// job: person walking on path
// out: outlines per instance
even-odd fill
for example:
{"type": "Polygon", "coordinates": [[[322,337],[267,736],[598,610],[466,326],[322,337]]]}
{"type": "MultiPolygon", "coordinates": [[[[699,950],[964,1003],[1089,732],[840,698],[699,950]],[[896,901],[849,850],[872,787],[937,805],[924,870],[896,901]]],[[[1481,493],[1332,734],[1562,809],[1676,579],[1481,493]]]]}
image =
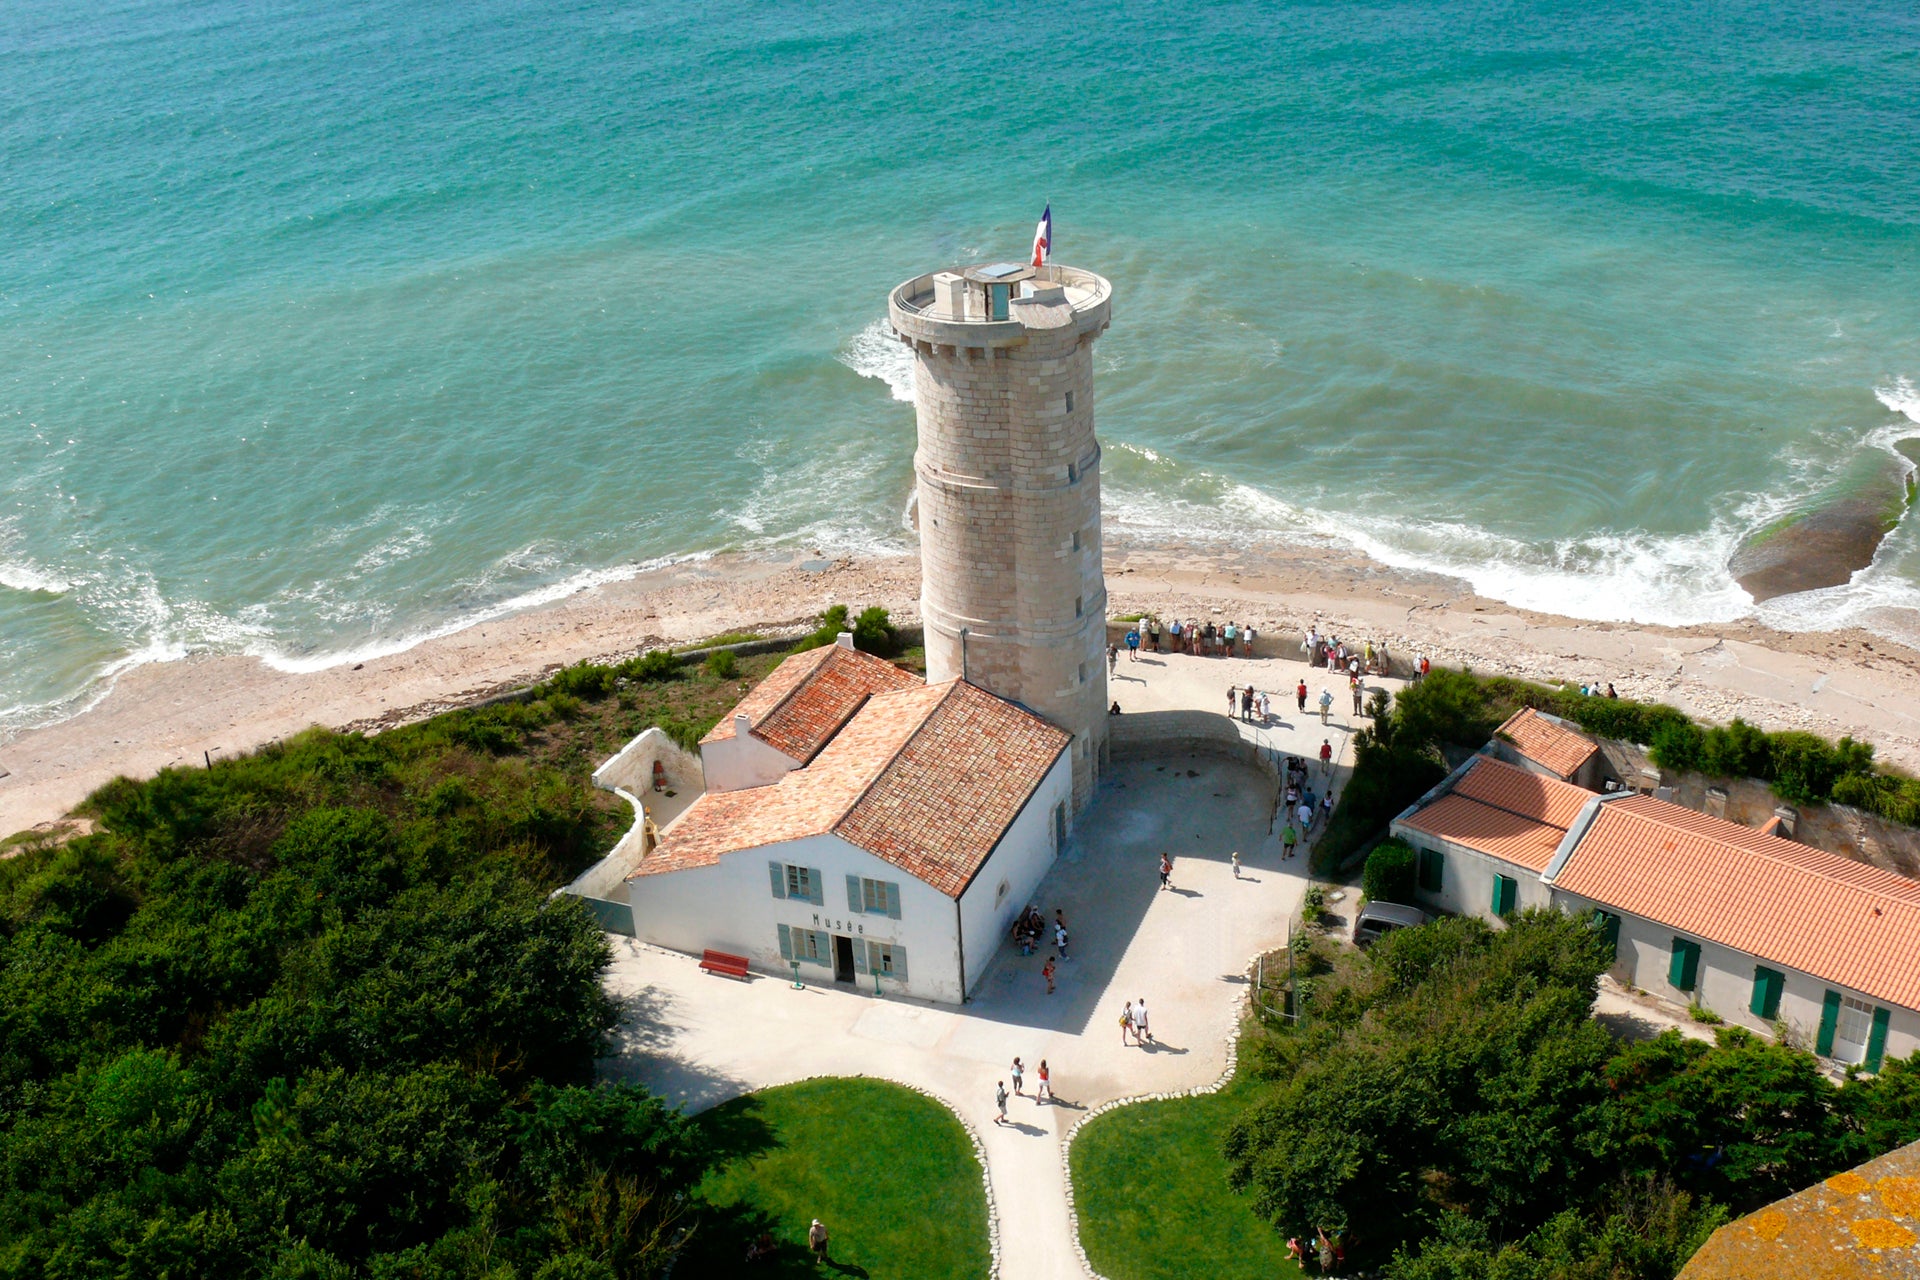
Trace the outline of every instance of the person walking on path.
{"type": "Polygon", "coordinates": [[[1331,772],[1333,752],[1329,739],[1324,739],[1319,752],[1319,756],[1322,767],[1323,774],[1331,772]]]}
{"type": "Polygon", "coordinates": [[[1138,653],[1141,643],[1141,636],[1137,627],[1128,631],[1124,637],[1130,663],[1138,660],[1138,653]]]}
{"type": "Polygon", "coordinates": [[[1323,725],[1329,724],[1330,710],[1334,700],[1330,690],[1323,690],[1318,701],[1323,725]]]}
{"type": "Polygon", "coordinates": [[[1170,855],[1165,852],[1160,855],[1159,870],[1160,889],[1165,890],[1170,888],[1170,877],[1172,866],[1170,855]]]}
{"type": "Polygon", "coordinates": [[[1042,1059],[1038,1065],[1037,1076],[1037,1085],[1034,1097],[1037,1105],[1043,1099],[1050,1104],[1054,1101],[1050,1081],[1050,1070],[1046,1060],[1042,1059]]]}
{"type": "Polygon", "coordinates": [[[1296,845],[1298,841],[1298,832],[1290,816],[1290,818],[1282,833],[1283,845],[1283,859],[1291,859],[1294,855],[1296,845]]]}
{"type": "Polygon", "coordinates": [[[1241,878],[1241,871],[1240,854],[1236,849],[1231,855],[1231,863],[1233,876],[1237,880],[1241,878]]]}
{"type": "Polygon", "coordinates": [[[1153,1041],[1148,1018],[1147,1004],[1143,995],[1136,1001],[1134,1006],[1134,1031],[1136,1042],[1142,1046],[1153,1041]]]}
{"type": "Polygon", "coordinates": [[[824,1264],[829,1260],[828,1250],[829,1244],[828,1232],[821,1220],[814,1217],[808,1231],[808,1245],[815,1258],[824,1264]]]}
{"type": "Polygon", "coordinates": [[[1331,819],[1335,806],[1334,795],[1330,787],[1328,793],[1321,799],[1321,807],[1325,818],[1331,819]]]}
{"type": "Polygon", "coordinates": [[[1253,654],[1253,648],[1256,635],[1256,628],[1248,627],[1242,630],[1242,651],[1243,657],[1251,658],[1253,654]]]}
{"type": "Polygon", "coordinates": [[[1148,640],[1152,651],[1156,653],[1160,652],[1161,632],[1161,627],[1157,616],[1149,615],[1146,622],[1148,640]]]}
{"type": "Polygon", "coordinates": [[[1110,676],[1117,672],[1118,650],[1117,645],[1109,644],[1107,648],[1107,656],[1109,667],[1110,676]]]}
{"type": "Polygon", "coordinates": [[[1013,1060],[1010,1069],[1013,1093],[1017,1096],[1021,1096],[1024,1073],[1024,1068],[1020,1057],[1016,1056],[1013,1060]]]}
{"type": "Polygon", "coordinates": [[[1304,799],[1298,806],[1296,813],[1302,832],[1309,832],[1311,829],[1314,811],[1313,806],[1304,799]]]}
{"type": "Polygon", "coordinates": [[[1351,683],[1352,705],[1353,716],[1357,717],[1363,714],[1363,700],[1365,691],[1364,684],[1356,677],[1351,683]]]}
{"type": "Polygon", "coordinates": [[[1306,711],[1308,688],[1303,678],[1297,685],[1296,692],[1298,709],[1302,714],[1306,711]]]}
{"type": "Polygon", "coordinates": [[[1046,994],[1055,994],[1055,960],[1050,956],[1043,966],[1041,973],[1046,983],[1046,994]]]}
{"type": "Polygon", "coordinates": [[[996,1099],[997,1113],[994,1119],[995,1125],[1004,1125],[1007,1121],[1007,1107],[1009,1095],[1004,1082],[996,1081],[996,1099]]]}
{"type": "Polygon", "coordinates": [[[1125,1007],[1120,1017],[1120,1023],[1122,1031],[1122,1042],[1124,1046],[1131,1042],[1134,1029],[1134,1006],[1130,1000],[1125,1007]]]}
{"type": "Polygon", "coordinates": [[[1227,704],[1227,714],[1232,718],[1235,714],[1239,696],[1239,692],[1236,686],[1229,686],[1226,692],[1227,704]]]}
{"type": "Polygon", "coordinates": [[[1258,703],[1259,716],[1262,724],[1271,720],[1270,697],[1265,690],[1259,694],[1258,703]]]}
{"type": "Polygon", "coordinates": [[[1068,950],[1068,934],[1063,921],[1055,926],[1056,945],[1059,957],[1063,961],[1069,959],[1068,950]]]}

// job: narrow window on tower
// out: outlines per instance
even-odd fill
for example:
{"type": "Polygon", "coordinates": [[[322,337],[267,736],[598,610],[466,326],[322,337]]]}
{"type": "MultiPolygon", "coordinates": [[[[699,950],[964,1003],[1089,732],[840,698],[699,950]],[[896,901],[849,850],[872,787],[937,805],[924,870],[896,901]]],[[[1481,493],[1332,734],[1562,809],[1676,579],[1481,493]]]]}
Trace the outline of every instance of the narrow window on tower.
{"type": "Polygon", "coordinates": [[[1078,670],[1079,683],[1083,685],[1087,682],[1087,668],[1085,663],[1080,663],[1078,670]]]}
{"type": "Polygon", "coordinates": [[[1083,617],[1083,597],[1076,597],[1075,607],[1076,617],[1083,617]]]}
{"type": "Polygon", "coordinates": [[[1076,483],[1078,478],[1077,469],[1074,463],[1069,463],[1067,467],[1067,477],[1070,485],[1076,483]]]}
{"type": "Polygon", "coordinates": [[[1065,392],[1065,407],[1067,412],[1071,413],[1074,408],[1074,395],[1072,391],[1065,392]]]}
{"type": "Polygon", "coordinates": [[[1077,552],[1082,549],[1081,534],[1079,530],[1074,530],[1072,537],[1072,549],[1077,552]]]}

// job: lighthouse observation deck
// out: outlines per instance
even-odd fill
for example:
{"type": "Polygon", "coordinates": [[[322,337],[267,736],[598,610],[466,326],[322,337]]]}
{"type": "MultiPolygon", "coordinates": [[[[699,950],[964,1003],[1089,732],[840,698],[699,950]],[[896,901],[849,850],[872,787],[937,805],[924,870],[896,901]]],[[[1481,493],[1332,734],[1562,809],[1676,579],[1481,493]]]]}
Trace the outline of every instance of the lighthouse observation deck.
{"type": "Polygon", "coordinates": [[[1094,272],[1054,263],[1036,267],[1015,263],[996,263],[929,272],[898,285],[889,296],[890,321],[904,340],[975,349],[1017,345],[1031,329],[1069,327],[1097,332],[1106,327],[1112,289],[1109,281],[1094,272]]]}

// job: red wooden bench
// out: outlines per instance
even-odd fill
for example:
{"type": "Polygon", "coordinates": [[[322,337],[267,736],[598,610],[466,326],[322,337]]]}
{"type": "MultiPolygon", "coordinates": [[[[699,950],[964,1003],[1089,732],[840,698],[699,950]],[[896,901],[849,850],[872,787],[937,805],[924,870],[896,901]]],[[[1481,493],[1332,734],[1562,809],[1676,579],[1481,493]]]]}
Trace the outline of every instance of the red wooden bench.
{"type": "Polygon", "coordinates": [[[706,949],[698,968],[705,971],[743,979],[749,976],[749,961],[745,957],[710,949],[706,949]]]}

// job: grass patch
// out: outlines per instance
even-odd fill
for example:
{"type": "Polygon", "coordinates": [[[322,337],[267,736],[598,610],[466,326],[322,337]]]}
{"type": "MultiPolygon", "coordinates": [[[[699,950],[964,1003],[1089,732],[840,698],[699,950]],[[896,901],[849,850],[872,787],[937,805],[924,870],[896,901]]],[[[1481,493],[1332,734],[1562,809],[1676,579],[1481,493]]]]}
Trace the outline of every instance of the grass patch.
{"type": "Polygon", "coordinates": [[[696,1125],[720,1151],[720,1159],[693,1194],[696,1230],[675,1270],[679,1276],[819,1276],[805,1248],[807,1227],[818,1216],[830,1231],[830,1257],[843,1274],[871,1276],[872,1280],[975,1280],[989,1272],[988,1229],[980,1169],[963,1127],[943,1105],[901,1086],[859,1078],[810,1081],[754,1093],[696,1117],[696,1125]],[[744,1251],[763,1231],[771,1233],[779,1251],[771,1261],[746,1265],[744,1251]]]}
{"type": "Polygon", "coordinates": [[[683,654],[721,646],[753,642],[765,638],[761,634],[751,631],[736,631],[725,633],[687,645],[676,647],[673,652],[683,654]]]}
{"type": "Polygon", "coordinates": [[[1081,1129],[1071,1148],[1071,1168],[1082,1244],[1097,1271],[1113,1280],[1185,1280],[1202,1274],[1214,1280],[1268,1280],[1305,1274],[1288,1258],[1285,1241],[1228,1183],[1223,1143],[1226,1130],[1251,1102],[1261,1086],[1242,1073],[1217,1094],[1131,1105],[1104,1114],[1081,1129]]]}

